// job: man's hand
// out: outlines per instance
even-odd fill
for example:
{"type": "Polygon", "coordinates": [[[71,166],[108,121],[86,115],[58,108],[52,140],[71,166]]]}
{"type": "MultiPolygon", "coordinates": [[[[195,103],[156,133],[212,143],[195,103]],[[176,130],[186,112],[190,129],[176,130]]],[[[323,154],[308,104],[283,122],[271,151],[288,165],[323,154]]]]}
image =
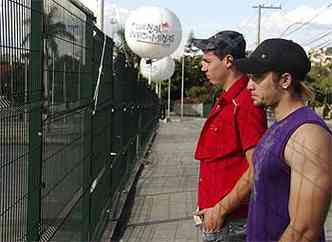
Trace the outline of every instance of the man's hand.
{"type": "Polygon", "coordinates": [[[223,227],[225,220],[227,214],[231,214],[232,211],[241,204],[241,203],[248,195],[250,191],[250,187],[253,181],[253,172],[252,159],[254,148],[247,150],[245,154],[249,164],[248,168],[238,181],[232,191],[227,195],[213,207],[205,209],[195,213],[196,215],[201,216],[203,221],[202,226],[203,231],[208,232],[217,232],[223,227]]]}
{"type": "Polygon", "coordinates": [[[204,232],[218,232],[222,227],[224,223],[225,217],[225,213],[224,215],[223,210],[221,207],[219,203],[218,202],[215,206],[210,208],[204,209],[194,213],[196,215],[202,217],[203,222],[202,224],[202,228],[204,232]]]}

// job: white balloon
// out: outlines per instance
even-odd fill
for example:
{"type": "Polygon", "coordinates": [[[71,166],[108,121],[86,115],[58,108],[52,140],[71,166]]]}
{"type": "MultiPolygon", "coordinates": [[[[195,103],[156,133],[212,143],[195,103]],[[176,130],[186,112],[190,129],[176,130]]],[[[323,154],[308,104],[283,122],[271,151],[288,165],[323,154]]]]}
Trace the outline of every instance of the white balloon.
{"type": "Polygon", "coordinates": [[[166,57],[164,58],[151,63],[153,64],[152,65],[146,63],[146,59],[141,58],[140,67],[140,71],[143,76],[144,77],[148,79],[151,77],[152,82],[153,81],[157,81],[166,80],[170,78],[171,78],[174,73],[175,69],[175,64],[174,60],[170,57],[166,57]]]}
{"type": "Polygon", "coordinates": [[[160,59],[173,53],[178,47],[181,41],[182,35],[182,30],[180,22],[176,15],[168,9],[150,6],[145,6],[139,8],[131,13],[126,22],[125,29],[125,35],[126,41],[131,50],[142,58],[155,59],[160,59]]]}

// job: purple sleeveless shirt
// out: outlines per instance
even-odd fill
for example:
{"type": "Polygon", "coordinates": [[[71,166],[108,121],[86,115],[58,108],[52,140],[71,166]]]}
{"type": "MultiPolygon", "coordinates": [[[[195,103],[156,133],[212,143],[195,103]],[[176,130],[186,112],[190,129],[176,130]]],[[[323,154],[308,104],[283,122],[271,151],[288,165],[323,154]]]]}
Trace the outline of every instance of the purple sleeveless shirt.
{"type": "MultiPolygon", "coordinates": [[[[323,120],[312,110],[308,107],[301,107],[282,120],[273,124],[265,133],[256,147],[253,158],[254,172],[255,177],[253,190],[251,194],[249,209],[247,233],[247,242],[263,242],[278,241],[289,224],[290,220],[288,209],[289,196],[290,190],[290,168],[285,162],[283,156],[284,149],[289,138],[298,127],[305,123],[314,123],[324,128],[329,132],[331,132],[323,120]]],[[[320,241],[325,241],[324,229],[322,228],[320,241]]]]}

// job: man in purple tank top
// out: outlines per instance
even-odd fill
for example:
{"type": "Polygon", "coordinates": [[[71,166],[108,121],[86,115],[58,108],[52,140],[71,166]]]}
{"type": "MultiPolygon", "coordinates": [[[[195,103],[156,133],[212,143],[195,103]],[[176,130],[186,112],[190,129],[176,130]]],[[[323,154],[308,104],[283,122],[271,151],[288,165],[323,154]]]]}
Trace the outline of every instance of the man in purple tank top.
{"type": "Polygon", "coordinates": [[[301,241],[325,241],[324,224],[330,204],[332,184],[332,147],[331,132],[323,120],[313,111],[305,105],[304,97],[310,95],[310,90],[302,83],[311,67],[309,59],[301,46],[294,42],[283,39],[268,39],[261,43],[248,58],[238,60],[236,64],[241,71],[250,75],[248,86],[255,105],[270,107],[275,115],[276,121],[268,130],[261,139],[255,150],[253,158],[253,185],[250,202],[247,229],[247,241],[253,242],[262,241],[285,241],[290,242],[301,241]]]}

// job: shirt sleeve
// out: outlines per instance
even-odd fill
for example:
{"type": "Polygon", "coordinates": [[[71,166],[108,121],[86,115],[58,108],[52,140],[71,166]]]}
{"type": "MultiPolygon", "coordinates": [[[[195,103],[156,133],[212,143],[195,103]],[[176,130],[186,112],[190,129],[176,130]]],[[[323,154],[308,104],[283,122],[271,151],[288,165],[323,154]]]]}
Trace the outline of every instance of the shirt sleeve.
{"type": "Polygon", "coordinates": [[[257,144],[267,128],[267,123],[266,116],[265,112],[263,108],[257,107],[251,103],[245,107],[239,108],[237,118],[238,128],[242,149],[245,151],[257,145],[257,144]]]}

